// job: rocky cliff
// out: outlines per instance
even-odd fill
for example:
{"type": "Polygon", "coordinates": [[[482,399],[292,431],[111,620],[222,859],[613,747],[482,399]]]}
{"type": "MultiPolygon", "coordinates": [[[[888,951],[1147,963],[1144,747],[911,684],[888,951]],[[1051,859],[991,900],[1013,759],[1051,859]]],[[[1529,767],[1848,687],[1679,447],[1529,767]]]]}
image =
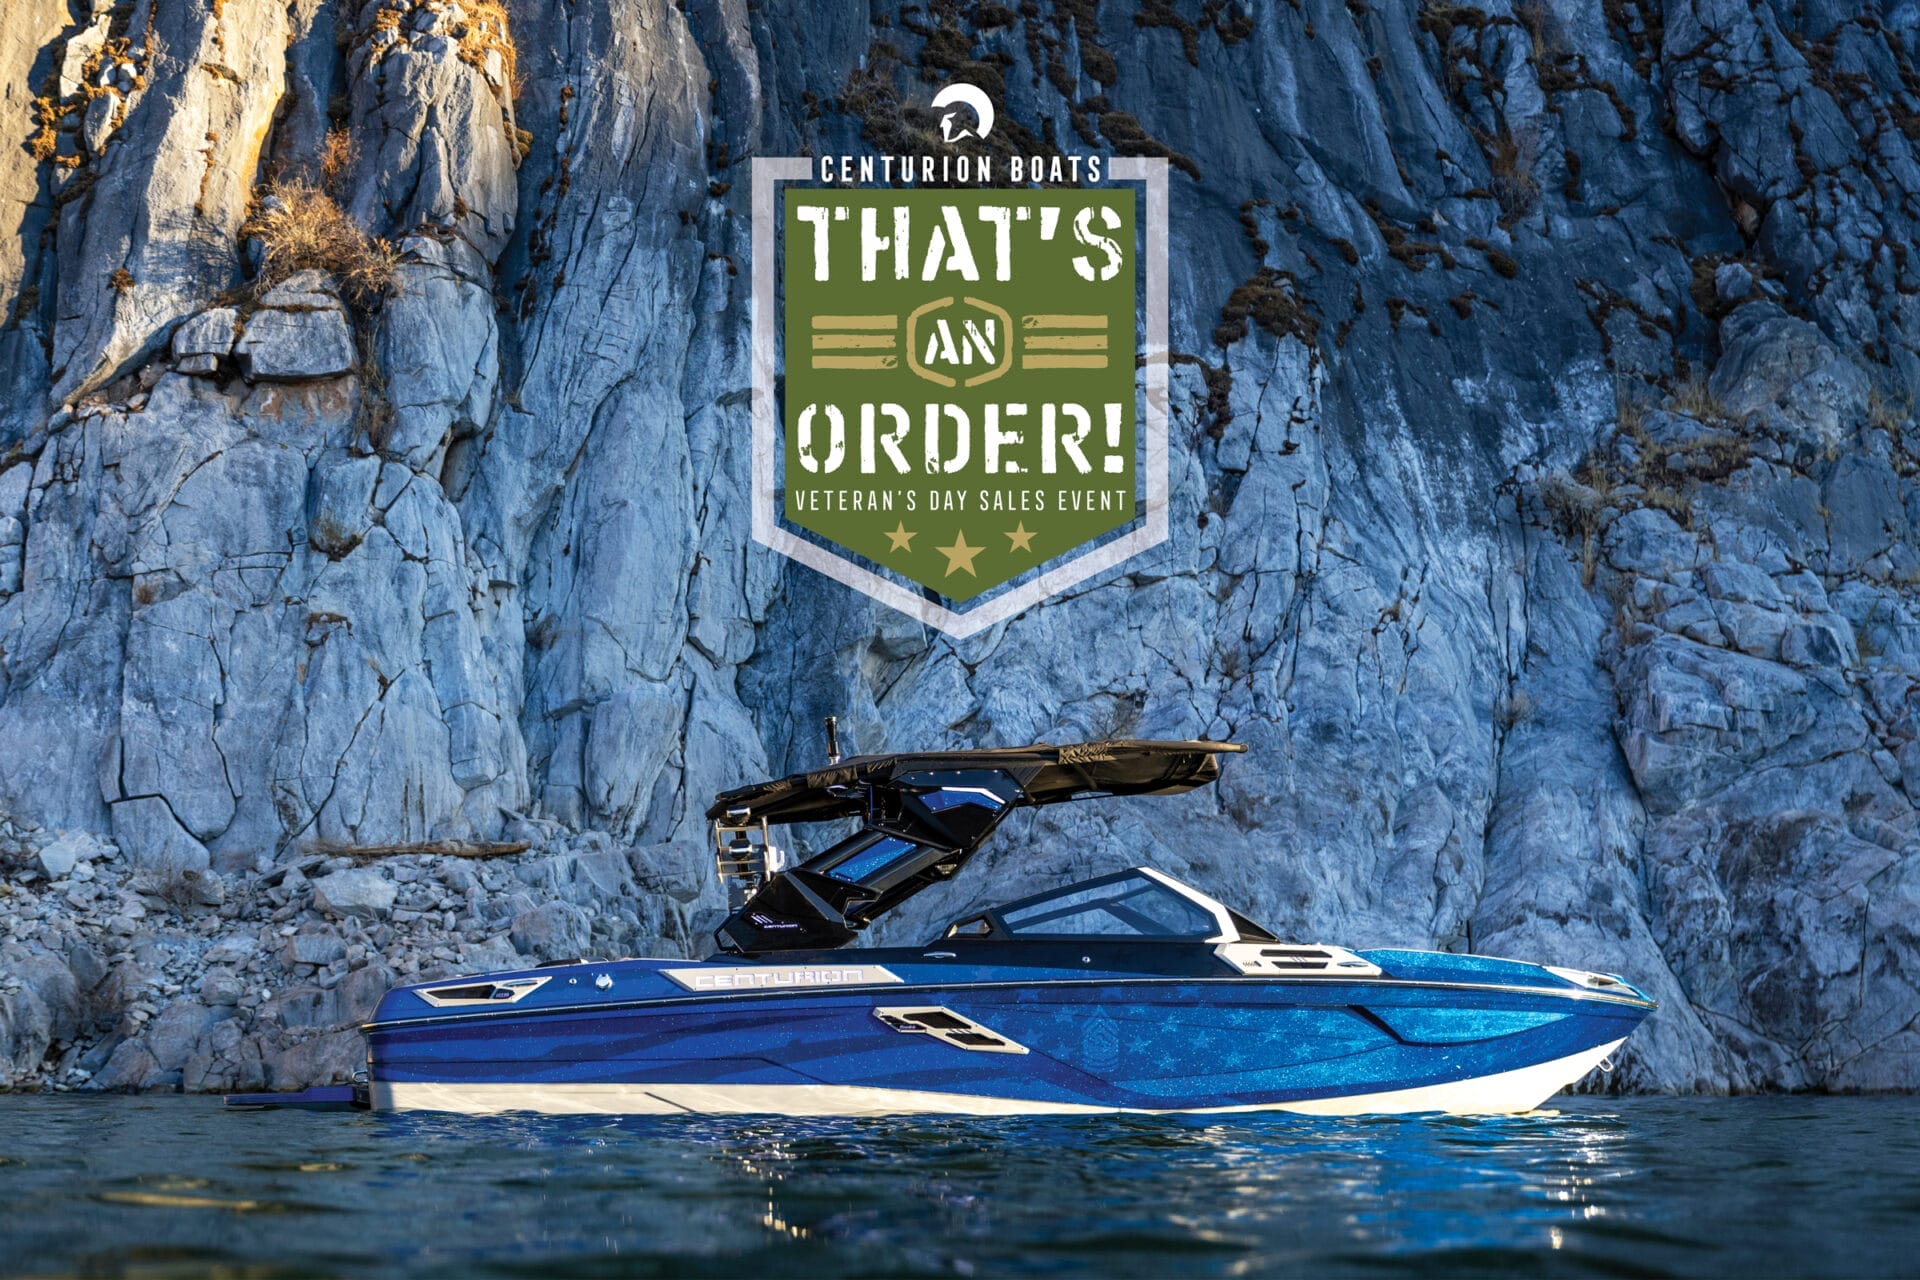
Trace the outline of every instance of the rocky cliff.
{"type": "Polygon", "coordinates": [[[1920,3],[1817,0],[1172,1],[905,6],[687,0],[12,0],[0,58],[0,1068],[24,1087],[298,1086],[352,1069],[355,1021],[393,979],[545,956],[697,948],[715,915],[698,812],[715,789],[819,757],[818,716],[835,711],[860,749],[1128,735],[1232,738],[1249,746],[1213,792],[1019,820],[979,873],[923,897],[888,936],[909,937],[992,896],[1149,860],[1294,936],[1536,957],[1630,974],[1664,1003],[1610,1083],[1635,1089],[1904,1088],[1920,1083],[1920,466],[1905,440],[1920,387],[1920,3]],[[933,85],[953,76],[987,87],[1020,150],[1165,155],[1172,163],[1172,538],[1156,552],[957,644],[749,543],[746,159],[920,145],[933,85]],[[529,851],[480,861],[430,849],[504,840],[529,851]]]}

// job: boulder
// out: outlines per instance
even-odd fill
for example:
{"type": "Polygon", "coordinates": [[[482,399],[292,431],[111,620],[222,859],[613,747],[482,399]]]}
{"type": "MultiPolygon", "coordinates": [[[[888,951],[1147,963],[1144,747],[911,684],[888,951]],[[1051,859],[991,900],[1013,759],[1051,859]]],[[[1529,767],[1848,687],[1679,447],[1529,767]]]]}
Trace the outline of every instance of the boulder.
{"type": "Polygon", "coordinates": [[[238,1004],[245,992],[244,984],[232,970],[224,968],[213,968],[208,971],[200,984],[199,991],[201,1001],[210,1006],[230,1006],[238,1004]]]}
{"type": "MultiPolygon", "coordinates": [[[[462,972],[475,973],[505,970],[519,967],[522,958],[508,935],[490,937],[483,942],[463,944],[459,949],[458,967],[462,972]]],[[[1920,771],[1920,763],[1915,768],[1920,771]]]]}
{"type": "Polygon", "coordinates": [[[172,351],[176,360],[209,359],[214,362],[205,366],[210,370],[220,359],[229,355],[235,342],[237,327],[237,312],[232,307],[219,307],[191,316],[175,329],[172,339],[172,351]]]}
{"type": "Polygon", "coordinates": [[[1627,511],[1609,527],[1606,536],[1606,550],[1608,561],[1621,571],[1656,580],[1672,580],[1675,576],[1689,572],[1704,558],[1698,542],[1665,513],[1648,506],[1627,511]]]}
{"type": "Polygon", "coordinates": [[[336,308],[341,305],[331,273],[316,269],[305,269],[292,274],[260,295],[260,302],[263,307],[302,310],[336,308]]]}
{"type": "Polygon", "coordinates": [[[336,557],[344,555],[360,544],[372,522],[370,505],[381,468],[381,460],[373,456],[352,456],[342,451],[325,457],[314,470],[312,512],[308,525],[309,544],[326,555],[336,557]]]}
{"type": "Polygon", "coordinates": [[[333,1029],[344,1022],[341,994],[337,988],[302,986],[279,992],[264,1004],[261,1011],[264,1018],[296,1031],[333,1029]]]}
{"type": "Polygon", "coordinates": [[[334,872],[313,881],[313,903],[316,909],[338,916],[365,919],[377,919],[390,913],[397,895],[397,886],[374,868],[355,868],[334,872]]]}
{"type": "Polygon", "coordinates": [[[1755,303],[1735,309],[1720,325],[1723,355],[1709,379],[1710,390],[1725,412],[1737,418],[1751,414],[1763,416],[1794,437],[1820,448],[1835,447],[1866,410],[1869,391],[1868,376],[1813,324],[1791,316],[1773,303],[1755,303]]]}
{"type": "Polygon", "coordinates": [[[289,1090],[348,1081],[365,1063],[365,1043],[357,1029],[349,1028],[301,1038],[281,1048],[262,1054],[268,1087],[278,1090],[289,1090]]]}
{"type": "Polygon", "coordinates": [[[353,336],[343,311],[337,305],[305,310],[262,309],[252,315],[234,350],[248,379],[295,381],[335,376],[350,371],[356,362],[353,336]]]}
{"type": "Polygon", "coordinates": [[[288,939],[283,951],[283,960],[290,964],[325,965],[345,956],[345,942],[331,929],[304,928],[288,939]]]}
{"type": "Polygon", "coordinates": [[[668,895],[680,903],[691,903],[706,890],[713,877],[711,856],[704,848],[672,842],[632,848],[627,855],[633,876],[646,891],[668,895]]]}
{"type": "Polygon", "coordinates": [[[36,856],[36,865],[50,879],[57,879],[69,874],[79,862],[100,863],[113,859],[116,852],[111,844],[90,833],[82,831],[62,832],[59,837],[39,851],[36,856]]]}
{"type": "Polygon", "coordinates": [[[167,1006],[146,1029],[144,1042],[161,1072],[179,1070],[185,1065],[203,1031],[216,1020],[230,1015],[230,1011],[214,1008],[194,999],[180,999],[167,1006]]]}
{"type": "Polygon", "coordinates": [[[183,1070],[183,1087],[189,1091],[256,1090],[266,1088],[266,1072],[261,1057],[261,1042],[257,1037],[245,1034],[236,1019],[225,1019],[214,1023],[201,1035],[183,1070]]]}
{"type": "Polygon", "coordinates": [[[20,520],[11,515],[0,513],[0,598],[17,593],[22,585],[20,554],[25,539],[25,530],[20,520]]]}
{"type": "Polygon", "coordinates": [[[128,1038],[119,1044],[103,1067],[90,1082],[92,1088],[107,1091],[129,1091],[146,1087],[159,1082],[162,1069],[143,1038],[128,1038]]]}
{"type": "Polygon", "coordinates": [[[1754,279],[1750,269],[1738,262],[1722,263],[1714,272],[1714,285],[1717,298],[1723,303],[1732,304],[1746,299],[1753,290],[1754,279]]]}
{"type": "Polygon", "coordinates": [[[510,935],[514,947],[519,953],[547,962],[585,957],[588,952],[591,934],[590,923],[585,913],[577,907],[561,902],[547,902],[517,915],[512,921],[510,935]]]}
{"type": "Polygon", "coordinates": [[[141,796],[112,803],[110,811],[115,841],[135,867],[161,877],[207,872],[210,862],[207,848],[181,826],[165,799],[157,796],[141,796]]]}

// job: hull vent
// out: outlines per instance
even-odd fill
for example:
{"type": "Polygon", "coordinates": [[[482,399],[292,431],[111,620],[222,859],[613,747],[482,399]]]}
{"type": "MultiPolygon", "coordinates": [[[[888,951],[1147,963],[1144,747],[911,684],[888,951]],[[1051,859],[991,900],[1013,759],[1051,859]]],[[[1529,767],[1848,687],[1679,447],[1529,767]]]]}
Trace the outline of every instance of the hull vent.
{"type": "Polygon", "coordinates": [[[1613,991],[1636,995],[1641,994],[1622,979],[1613,975],[1555,966],[1543,966],[1550,972],[1566,980],[1589,989],[1601,991],[1613,991]]]}
{"type": "Polygon", "coordinates": [[[1280,943],[1234,943],[1216,947],[1216,954],[1241,973],[1252,976],[1357,978],[1381,975],[1380,968],[1347,949],[1333,946],[1280,943]]]}
{"type": "Polygon", "coordinates": [[[549,981],[549,976],[525,978],[473,981],[417,990],[415,994],[428,1004],[437,1007],[492,1005],[509,1005],[517,1002],[549,981]]]}
{"type": "Polygon", "coordinates": [[[901,1033],[926,1034],[954,1047],[979,1052],[1026,1054],[1028,1049],[974,1021],[943,1007],[875,1008],[875,1017],[901,1033]]]}

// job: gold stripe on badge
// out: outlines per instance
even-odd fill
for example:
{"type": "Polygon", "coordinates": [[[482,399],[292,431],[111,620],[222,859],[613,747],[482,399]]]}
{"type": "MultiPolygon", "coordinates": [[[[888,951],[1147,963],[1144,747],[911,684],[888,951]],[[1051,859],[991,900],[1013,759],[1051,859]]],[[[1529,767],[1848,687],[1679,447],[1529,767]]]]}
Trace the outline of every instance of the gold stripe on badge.
{"type": "Polygon", "coordinates": [[[1029,314],[1022,317],[1022,328],[1028,330],[1067,329],[1104,329],[1108,327],[1108,317],[1101,315],[1050,313],[1029,314]]]}
{"type": "Polygon", "coordinates": [[[1103,315],[1068,313],[1035,313],[1020,317],[1023,336],[1021,361],[1023,369],[1103,369],[1109,366],[1108,337],[1104,331],[1109,327],[1109,318],[1103,315]]]}
{"type": "Polygon", "coordinates": [[[822,314],[811,317],[811,367],[815,369],[883,370],[898,368],[899,316],[887,314],[822,314]],[[868,351],[874,354],[843,354],[868,351]]]}
{"type": "Polygon", "coordinates": [[[1027,337],[1026,346],[1032,350],[1056,350],[1103,351],[1107,349],[1108,341],[1106,334],[1046,335],[1035,334],[1027,337]]]}
{"type": "Polygon", "coordinates": [[[890,314],[870,315],[852,315],[821,314],[811,317],[811,327],[815,329],[844,330],[890,330],[898,327],[898,317],[890,314]]]}
{"type": "Polygon", "coordinates": [[[897,355],[871,356],[851,356],[815,355],[811,362],[814,369],[854,369],[877,370],[892,369],[898,367],[898,359],[897,355]]]}

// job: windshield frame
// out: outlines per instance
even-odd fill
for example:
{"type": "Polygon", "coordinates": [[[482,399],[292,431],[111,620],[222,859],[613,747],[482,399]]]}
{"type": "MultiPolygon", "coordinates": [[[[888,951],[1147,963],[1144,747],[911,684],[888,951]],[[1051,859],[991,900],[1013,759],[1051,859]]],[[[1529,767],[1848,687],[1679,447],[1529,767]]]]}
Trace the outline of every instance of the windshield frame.
{"type": "Polygon", "coordinates": [[[987,909],[950,923],[942,936],[944,940],[974,939],[1041,943],[1050,942],[1216,945],[1244,940],[1230,910],[1216,900],[1152,868],[1141,866],[1066,884],[987,909]],[[1145,878],[1203,910],[1213,921],[1214,930],[1209,936],[1159,936],[1148,934],[1113,934],[1028,933],[1017,931],[1007,923],[1006,915],[1074,892],[1145,878]]]}

